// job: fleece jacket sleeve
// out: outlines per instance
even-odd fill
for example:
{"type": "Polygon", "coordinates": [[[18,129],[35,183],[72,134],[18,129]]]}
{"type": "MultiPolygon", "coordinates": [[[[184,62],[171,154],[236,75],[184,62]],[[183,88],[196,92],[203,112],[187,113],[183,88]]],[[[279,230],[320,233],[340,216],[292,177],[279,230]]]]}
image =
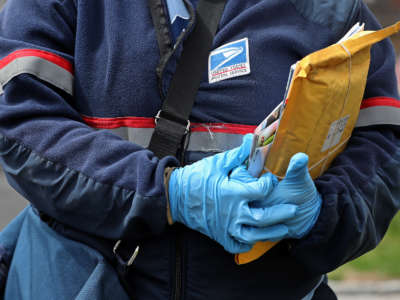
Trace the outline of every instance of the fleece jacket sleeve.
{"type": "Polygon", "coordinates": [[[162,232],[167,223],[165,194],[163,182],[164,168],[178,164],[175,158],[169,157],[159,160],[150,151],[105,131],[96,131],[85,125],[79,113],[70,105],[73,94],[73,77],[76,19],[76,9],[74,0],[10,0],[0,14],[0,80],[2,89],[0,96],[0,161],[10,184],[39,210],[62,223],[84,232],[105,238],[116,239],[139,239],[162,232]]]}

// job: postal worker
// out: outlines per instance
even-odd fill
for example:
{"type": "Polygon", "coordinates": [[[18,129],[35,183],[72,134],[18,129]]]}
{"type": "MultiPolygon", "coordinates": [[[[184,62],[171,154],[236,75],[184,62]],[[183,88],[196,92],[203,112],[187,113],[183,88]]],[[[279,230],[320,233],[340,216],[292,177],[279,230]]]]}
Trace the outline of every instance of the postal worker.
{"type": "Polygon", "coordinates": [[[210,59],[227,46],[241,50],[209,69],[202,79],[190,117],[190,137],[182,163],[172,156],[159,158],[147,148],[155,125],[154,119],[166,96],[186,39],[192,33],[191,26],[197,22],[194,16],[199,0],[146,0],[126,1],[104,0],[8,0],[0,14],[0,162],[10,185],[31,203],[0,235],[0,294],[6,299],[231,299],[336,299],[326,282],[325,274],[374,248],[382,238],[400,203],[400,102],[396,84],[394,50],[388,39],[373,47],[370,69],[361,112],[367,122],[355,129],[347,147],[324,174],[312,181],[307,170],[307,155],[299,154],[292,157],[285,179],[279,182],[270,172],[256,179],[247,174],[245,163],[251,149],[251,132],[282,99],[290,65],[308,54],[338,41],[356,22],[365,23],[366,29],[376,30],[381,27],[362,0],[227,0],[212,46],[210,59]],[[131,259],[123,278],[100,248],[109,241],[121,241],[131,259]],[[283,240],[258,260],[241,266],[235,264],[233,254],[249,251],[255,242],[283,240]],[[242,71],[223,76],[219,73],[235,69],[239,64],[242,71]]]}

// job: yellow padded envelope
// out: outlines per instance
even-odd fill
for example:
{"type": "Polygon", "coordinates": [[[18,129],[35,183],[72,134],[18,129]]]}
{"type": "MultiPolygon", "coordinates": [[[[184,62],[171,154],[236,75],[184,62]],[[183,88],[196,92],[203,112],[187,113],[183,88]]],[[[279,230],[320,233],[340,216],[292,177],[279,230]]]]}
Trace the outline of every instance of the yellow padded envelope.
{"type": "MultiPolygon", "coordinates": [[[[265,170],[271,172],[281,179],[284,177],[291,157],[298,152],[303,152],[309,155],[309,169],[312,179],[320,176],[329,166],[334,158],[345,148],[357,121],[361,103],[364,93],[370,62],[370,50],[372,45],[386,38],[400,30],[400,22],[379,31],[363,31],[354,35],[347,40],[330,46],[307,56],[298,62],[291,82],[286,105],[280,120],[279,126],[265,164],[265,170]]],[[[235,255],[235,263],[240,264],[246,264],[259,258],[278,242],[257,242],[249,252],[235,255]]]]}

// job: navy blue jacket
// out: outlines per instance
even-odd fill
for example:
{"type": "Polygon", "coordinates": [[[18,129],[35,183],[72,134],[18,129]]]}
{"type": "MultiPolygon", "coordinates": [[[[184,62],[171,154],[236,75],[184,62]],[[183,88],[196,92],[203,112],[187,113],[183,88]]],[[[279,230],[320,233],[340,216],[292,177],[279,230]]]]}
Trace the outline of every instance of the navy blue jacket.
{"type": "MultiPolygon", "coordinates": [[[[121,239],[142,247],[128,279],[138,299],[165,299],[178,296],[182,299],[261,299],[267,296],[277,299],[299,299],[308,293],[324,274],[374,248],[382,238],[390,221],[398,209],[400,200],[400,105],[394,72],[394,51],[388,39],[373,47],[371,65],[362,108],[375,112],[377,119],[356,128],[345,151],[339,155],[330,168],[314,182],[323,198],[320,217],[311,232],[302,239],[283,242],[258,260],[245,266],[235,266],[232,256],[219,245],[201,234],[178,225],[168,226],[166,219],[166,202],[163,181],[164,167],[180,165],[174,157],[167,157],[160,160],[133,138],[125,140],[116,134],[120,128],[150,128],[166,94],[186,37],[185,33],[172,45],[168,22],[162,22],[165,27],[163,43],[159,44],[146,1],[84,0],[10,0],[0,14],[0,80],[2,91],[0,98],[0,159],[10,184],[38,209],[66,226],[90,235],[113,240],[121,239]]],[[[379,24],[361,0],[263,0],[229,1],[226,5],[212,49],[247,37],[249,46],[250,74],[209,84],[208,73],[204,75],[190,119],[198,128],[227,128],[228,134],[242,134],[251,131],[282,99],[290,65],[310,53],[336,42],[358,21],[366,23],[366,29],[378,29],[379,24]]],[[[185,156],[188,163],[204,157],[206,151],[195,148],[185,156]]],[[[160,1],[160,18],[168,18],[164,2],[160,1]]],[[[187,2],[189,10],[195,9],[197,0],[187,2]]]]}

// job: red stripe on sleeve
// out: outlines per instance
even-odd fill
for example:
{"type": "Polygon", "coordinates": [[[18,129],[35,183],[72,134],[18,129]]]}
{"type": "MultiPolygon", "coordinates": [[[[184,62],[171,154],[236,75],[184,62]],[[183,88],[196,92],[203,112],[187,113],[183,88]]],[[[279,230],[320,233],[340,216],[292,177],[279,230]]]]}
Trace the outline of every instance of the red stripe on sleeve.
{"type": "Polygon", "coordinates": [[[377,106],[390,106],[398,108],[400,108],[400,100],[394,99],[396,98],[384,97],[376,97],[372,98],[369,98],[362,101],[360,109],[377,106]]]}

